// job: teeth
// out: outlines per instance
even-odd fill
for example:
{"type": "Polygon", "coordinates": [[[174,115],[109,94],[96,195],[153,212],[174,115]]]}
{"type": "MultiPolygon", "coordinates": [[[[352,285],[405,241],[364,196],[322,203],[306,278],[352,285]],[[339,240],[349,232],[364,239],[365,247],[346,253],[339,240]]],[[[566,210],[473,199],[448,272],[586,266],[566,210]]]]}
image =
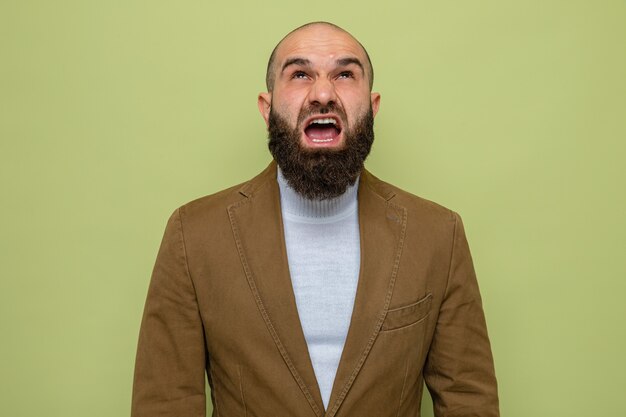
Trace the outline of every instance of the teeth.
{"type": "Polygon", "coordinates": [[[318,119],[314,120],[309,124],[331,124],[336,125],[336,120],[332,118],[326,118],[322,119],[318,119]]]}
{"type": "Polygon", "coordinates": [[[334,139],[331,138],[327,138],[329,139],[313,139],[311,140],[315,143],[321,143],[330,142],[334,139]]]}

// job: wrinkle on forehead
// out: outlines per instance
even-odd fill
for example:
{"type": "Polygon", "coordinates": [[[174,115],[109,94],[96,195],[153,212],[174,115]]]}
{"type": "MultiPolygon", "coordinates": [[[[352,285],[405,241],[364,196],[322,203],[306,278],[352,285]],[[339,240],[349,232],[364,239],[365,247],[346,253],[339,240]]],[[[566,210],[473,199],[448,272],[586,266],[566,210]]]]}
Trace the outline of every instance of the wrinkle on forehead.
{"type": "Polygon", "coordinates": [[[277,50],[277,56],[276,63],[281,63],[288,57],[292,55],[308,55],[312,54],[321,57],[334,58],[338,56],[354,55],[365,61],[365,55],[363,49],[356,39],[346,32],[326,25],[319,24],[303,28],[287,36],[280,44],[277,50]]]}
{"type": "Polygon", "coordinates": [[[363,64],[365,74],[369,80],[370,90],[373,82],[373,70],[368,54],[360,42],[348,32],[332,24],[322,22],[318,22],[298,28],[287,35],[279,42],[270,58],[271,68],[268,68],[268,92],[272,89],[275,78],[286,59],[296,55],[313,55],[319,58],[330,59],[343,58],[351,56],[357,57],[363,64]]]}

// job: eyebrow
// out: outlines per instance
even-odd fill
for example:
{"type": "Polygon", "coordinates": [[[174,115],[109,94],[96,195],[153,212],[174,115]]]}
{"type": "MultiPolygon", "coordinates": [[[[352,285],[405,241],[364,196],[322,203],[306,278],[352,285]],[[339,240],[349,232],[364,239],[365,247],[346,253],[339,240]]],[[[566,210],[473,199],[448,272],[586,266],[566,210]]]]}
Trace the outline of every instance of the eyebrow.
{"type": "Polygon", "coordinates": [[[281,71],[282,73],[288,67],[292,65],[304,66],[307,67],[311,66],[311,61],[307,59],[299,57],[295,57],[288,59],[283,65],[281,71]]]}
{"type": "Polygon", "coordinates": [[[360,60],[354,57],[345,57],[347,58],[342,58],[337,60],[336,63],[340,66],[347,66],[353,64],[357,65],[361,70],[364,74],[365,72],[364,67],[360,60]]]}
{"type": "MultiPolygon", "coordinates": [[[[299,57],[294,57],[286,60],[282,67],[281,72],[284,72],[286,68],[292,65],[296,65],[306,67],[311,67],[311,61],[305,58],[299,57]]],[[[339,66],[347,66],[353,64],[358,66],[364,74],[365,70],[363,65],[359,59],[354,57],[347,57],[336,60],[336,64],[339,66]]]]}

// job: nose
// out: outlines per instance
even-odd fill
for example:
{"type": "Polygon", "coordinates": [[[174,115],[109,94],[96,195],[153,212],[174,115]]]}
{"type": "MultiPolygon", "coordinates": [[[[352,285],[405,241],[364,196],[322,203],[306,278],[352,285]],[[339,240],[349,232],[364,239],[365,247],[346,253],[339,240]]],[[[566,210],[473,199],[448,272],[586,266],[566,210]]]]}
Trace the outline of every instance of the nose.
{"type": "Polygon", "coordinates": [[[313,104],[321,106],[327,106],[335,103],[337,98],[334,84],[329,80],[325,78],[321,78],[316,79],[310,90],[308,99],[310,104],[313,104]]]}

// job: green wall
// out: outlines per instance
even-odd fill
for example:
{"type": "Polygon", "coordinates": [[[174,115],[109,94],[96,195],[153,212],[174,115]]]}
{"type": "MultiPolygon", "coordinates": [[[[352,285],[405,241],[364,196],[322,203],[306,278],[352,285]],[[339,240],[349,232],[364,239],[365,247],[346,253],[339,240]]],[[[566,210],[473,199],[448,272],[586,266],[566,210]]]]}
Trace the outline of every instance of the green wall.
{"type": "Polygon", "coordinates": [[[380,177],[462,213],[481,285],[496,363],[503,417],[626,416],[626,305],[626,209],[626,3],[620,0],[426,1],[211,2],[207,1],[0,1],[0,415],[10,417],[104,417],[128,415],[136,342],[149,276],[167,217],[180,204],[250,178],[269,162],[264,124],[256,109],[256,94],[263,89],[265,62],[275,42],[290,29],[311,20],[330,20],[350,30],[367,46],[376,69],[375,89],[383,94],[376,123],[377,140],[367,166],[380,177]]]}

